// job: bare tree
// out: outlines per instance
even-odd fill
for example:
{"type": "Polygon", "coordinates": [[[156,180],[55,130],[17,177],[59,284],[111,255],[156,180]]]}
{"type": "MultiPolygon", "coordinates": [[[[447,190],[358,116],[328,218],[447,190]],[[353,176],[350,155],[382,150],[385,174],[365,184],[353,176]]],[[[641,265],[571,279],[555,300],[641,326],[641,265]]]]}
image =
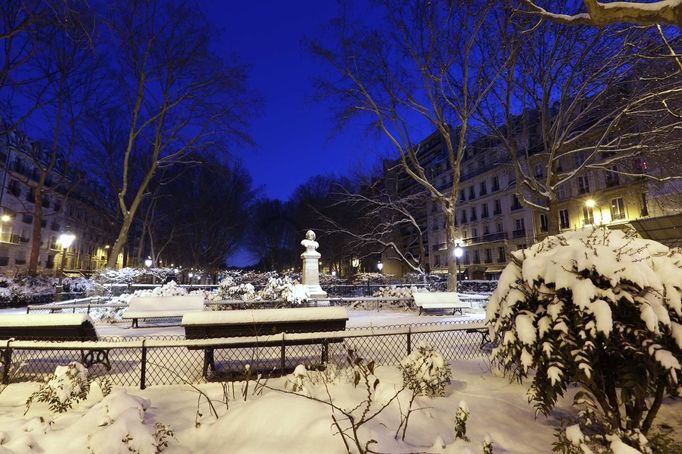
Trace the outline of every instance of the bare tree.
{"type": "Polygon", "coordinates": [[[559,23],[571,25],[586,25],[602,27],[607,25],[625,23],[643,25],[673,25],[682,28],[682,0],[661,0],[649,2],[629,1],[616,1],[600,2],[596,0],[582,0],[586,11],[574,12],[559,12],[548,10],[540,6],[541,2],[532,0],[520,0],[523,7],[522,12],[559,23]]]}
{"type": "Polygon", "coordinates": [[[245,86],[245,69],[238,65],[228,65],[211,52],[210,45],[215,35],[207,20],[193,2],[180,0],[168,2],[157,0],[117,0],[107,13],[109,34],[116,59],[111,72],[115,78],[118,94],[126,103],[119,107],[126,122],[121,122],[125,135],[125,146],[116,152],[120,163],[116,195],[121,218],[121,227],[111,250],[108,266],[112,267],[127,243],[131,227],[151,182],[159,170],[184,163],[192,162],[192,154],[198,150],[207,148],[217,136],[249,141],[244,131],[246,117],[251,110],[253,99],[245,86]],[[131,169],[137,158],[143,163],[140,180],[133,181],[133,175],[141,169],[131,169]]]}
{"type": "MultiPolygon", "coordinates": [[[[571,182],[594,170],[605,174],[609,182],[624,178],[656,177],[646,173],[638,163],[654,150],[662,146],[660,135],[673,126],[670,117],[664,119],[659,115],[648,118],[645,112],[659,96],[662,85],[653,79],[642,81],[643,72],[638,50],[649,41],[641,31],[584,28],[579,30],[562,24],[548,22],[534,25],[531,30],[523,29],[507,37],[510,43],[507,48],[512,49],[512,64],[496,86],[495,95],[481,111],[481,120],[511,156],[516,182],[516,193],[521,204],[547,214],[549,234],[559,232],[558,202],[571,182]]],[[[663,96],[671,101],[674,96],[663,96]]]]}
{"type": "Polygon", "coordinates": [[[381,183],[378,179],[373,185],[364,187],[356,192],[340,185],[335,195],[339,199],[332,206],[344,208],[344,212],[353,212],[354,216],[339,216],[321,215],[321,220],[326,224],[321,231],[326,234],[341,234],[348,239],[348,245],[355,256],[361,259],[380,254],[389,249],[412,271],[426,277],[427,267],[425,245],[425,234],[416,219],[416,213],[426,205],[426,196],[424,192],[400,197],[391,194],[382,187],[381,183]],[[404,231],[409,231],[410,235],[400,235],[404,231]]]}
{"type": "MultiPolygon", "coordinates": [[[[507,62],[502,59],[483,57],[487,44],[493,45],[499,32],[498,15],[504,12],[492,2],[471,0],[459,2],[435,1],[431,2],[413,1],[399,3],[386,0],[378,3],[385,19],[378,30],[362,27],[347,17],[336,22],[332,44],[313,44],[313,51],[337,71],[342,79],[320,83],[321,93],[334,95],[343,105],[339,118],[342,123],[357,114],[364,116],[371,126],[384,135],[399,155],[404,171],[426,190],[445,215],[448,249],[453,258],[456,238],[455,217],[461,163],[473,132],[472,119],[507,62]],[[428,162],[434,157],[421,148],[415,137],[425,128],[436,131],[437,139],[442,144],[447,170],[453,185],[441,190],[435,181],[435,162],[428,162]]],[[[456,289],[457,272],[455,260],[448,260],[449,288],[456,289]]]]}

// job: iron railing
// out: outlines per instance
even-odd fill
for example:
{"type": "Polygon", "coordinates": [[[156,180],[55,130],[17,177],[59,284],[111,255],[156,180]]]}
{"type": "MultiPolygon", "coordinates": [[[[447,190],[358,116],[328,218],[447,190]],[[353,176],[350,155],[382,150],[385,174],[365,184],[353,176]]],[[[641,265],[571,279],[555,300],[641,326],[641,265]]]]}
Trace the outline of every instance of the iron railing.
{"type": "Polygon", "coordinates": [[[290,334],[282,333],[268,336],[191,340],[178,336],[164,336],[129,338],[107,338],[94,342],[63,342],[10,340],[0,341],[3,383],[26,381],[44,382],[54,371],[56,366],[82,360],[85,352],[106,352],[109,369],[103,363],[95,363],[90,367],[91,377],[108,377],[112,384],[122,386],[138,386],[143,389],[148,386],[194,383],[243,377],[247,364],[250,371],[267,375],[281,375],[302,364],[309,368],[319,367],[325,362],[344,364],[349,351],[369,361],[384,365],[395,365],[422,342],[430,343],[449,361],[472,359],[488,359],[489,351],[485,342],[485,326],[479,323],[434,323],[374,328],[358,328],[335,332],[290,334]],[[214,350],[216,371],[207,377],[203,375],[206,349],[214,350]]]}

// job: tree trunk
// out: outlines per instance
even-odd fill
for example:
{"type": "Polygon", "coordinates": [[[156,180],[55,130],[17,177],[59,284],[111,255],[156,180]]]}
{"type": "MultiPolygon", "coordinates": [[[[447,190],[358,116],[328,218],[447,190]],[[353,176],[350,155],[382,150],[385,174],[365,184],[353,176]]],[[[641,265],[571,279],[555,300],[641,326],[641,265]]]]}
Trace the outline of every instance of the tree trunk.
{"type": "Polygon", "coordinates": [[[548,235],[555,235],[560,233],[559,216],[559,212],[556,200],[549,200],[549,211],[547,212],[548,224],[548,235]]]}
{"type": "Polygon", "coordinates": [[[455,227],[455,210],[447,210],[445,214],[446,219],[447,245],[448,280],[448,291],[455,292],[457,291],[457,263],[455,255],[455,246],[456,248],[455,239],[456,234],[455,227]]]}
{"type": "Polygon", "coordinates": [[[116,240],[111,248],[109,258],[107,264],[107,268],[116,268],[117,259],[119,255],[123,250],[127,242],[129,232],[132,222],[134,214],[130,213],[125,215],[123,219],[122,225],[120,229],[119,234],[116,240]]]}
{"type": "Polygon", "coordinates": [[[42,220],[43,216],[42,197],[42,184],[40,184],[35,189],[34,200],[33,223],[32,227],[31,246],[28,263],[28,268],[27,272],[29,276],[36,276],[38,267],[42,236],[42,220]]]}

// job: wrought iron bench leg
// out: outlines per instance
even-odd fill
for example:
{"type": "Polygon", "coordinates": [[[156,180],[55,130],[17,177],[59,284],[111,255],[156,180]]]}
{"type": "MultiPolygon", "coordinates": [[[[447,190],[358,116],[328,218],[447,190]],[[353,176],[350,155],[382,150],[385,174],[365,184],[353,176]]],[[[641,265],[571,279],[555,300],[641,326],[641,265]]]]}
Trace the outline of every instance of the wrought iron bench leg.
{"type": "Polygon", "coordinates": [[[3,367],[2,382],[4,384],[9,384],[9,372],[11,367],[12,351],[10,348],[0,349],[0,361],[3,367]]]}
{"type": "Polygon", "coordinates": [[[205,379],[208,375],[208,368],[210,367],[213,372],[215,372],[214,348],[205,348],[204,351],[203,377],[204,375],[205,379]]]}
{"type": "Polygon", "coordinates": [[[111,370],[111,366],[109,358],[109,349],[96,349],[94,350],[81,350],[81,362],[88,368],[96,364],[102,364],[109,371],[111,370]]]}

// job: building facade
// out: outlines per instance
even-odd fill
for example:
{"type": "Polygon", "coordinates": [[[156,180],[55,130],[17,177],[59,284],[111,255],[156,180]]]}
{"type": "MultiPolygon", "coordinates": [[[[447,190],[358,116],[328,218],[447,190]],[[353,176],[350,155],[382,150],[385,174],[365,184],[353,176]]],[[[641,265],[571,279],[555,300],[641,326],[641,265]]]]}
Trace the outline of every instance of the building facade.
{"type": "MultiPolygon", "coordinates": [[[[113,237],[112,211],[106,204],[102,189],[82,172],[76,172],[57,163],[44,179],[40,248],[38,271],[43,274],[57,273],[61,269],[69,271],[93,271],[104,267],[108,257],[108,247],[113,237]],[[60,234],[67,232],[73,234],[76,238],[66,251],[59,243],[60,234]]],[[[40,144],[29,140],[18,131],[1,137],[0,150],[0,272],[8,274],[21,274],[27,270],[30,252],[32,246],[35,211],[35,192],[39,186],[40,173],[37,168],[45,158],[40,149],[40,144]]]]}

